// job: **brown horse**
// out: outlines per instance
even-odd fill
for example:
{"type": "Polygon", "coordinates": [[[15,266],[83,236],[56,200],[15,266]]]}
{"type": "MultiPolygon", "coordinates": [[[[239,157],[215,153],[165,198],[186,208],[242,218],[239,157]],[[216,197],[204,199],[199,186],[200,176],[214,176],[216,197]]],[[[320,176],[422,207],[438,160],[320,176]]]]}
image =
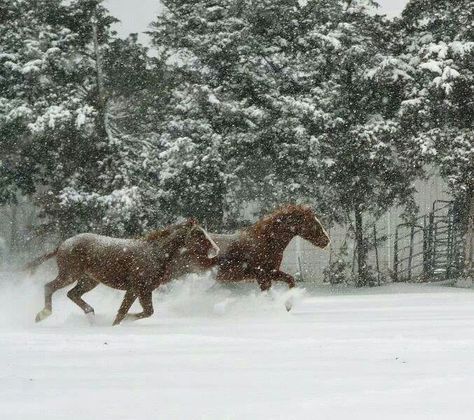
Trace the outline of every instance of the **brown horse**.
{"type": "MultiPolygon", "coordinates": [[[[269,289],[274,281],[282,281],[287,283],[290,288],[295,287],[295,281],[293,277],[280,270],[284,250],[295,236],[299,236],[320,248],[324,248],[331,242],[328,234],[310,207],[302,205],[287,205],[268,215],[259,220],[255,224],[233,234],[209,234],[220,249],[220,255],[216,260],[218,269],[217,274],[217,281],[225,283],[249,280],[256,280],[262,291],[269,289]]],[[[177,256],[172,262],[172,270],[175,276],[184,274],[191,271],[199,271],[201,268],[191,262],[187,254],[183,253],[177,256]]]]}
{"type": "Polygon", "coordinates": [[[121,323],[137,296],[143,309],[141,313],[129,315],[135,319],[145,318],[153,315],[152,291],[160,285],[170,280],[172,275],[171,261],[184,251],[197,267],[206,268],[215,264],[219,249],[202,227],[198,225],[193,218],[186,222],[171,226],[161,231],[154,232],[142,239],[119,239],[87,233],[77,235],[65,241],[53,252],[37,259],[26,267],[32,270],[50,257],[57,256],[58,277],[45,285],[45,308],[37,314],[36,321],[41,321],[52,313],[52,296],[54,292],[77,281],[79,283],[67,293],[68,297],[87,314],[94,314],[94,309],[82,299],[82,295],[90,291],[101,283],[116,289],[126,290],[125,296],[114,322],[114,325],[121,323]]]}

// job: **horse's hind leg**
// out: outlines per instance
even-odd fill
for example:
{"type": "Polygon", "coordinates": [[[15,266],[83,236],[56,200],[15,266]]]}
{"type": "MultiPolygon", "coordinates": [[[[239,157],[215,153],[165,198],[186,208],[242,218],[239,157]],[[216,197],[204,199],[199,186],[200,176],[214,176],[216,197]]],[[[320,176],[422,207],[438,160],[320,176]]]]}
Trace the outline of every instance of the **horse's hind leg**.
{"type": "Polygon", "coordinates": [[[90,314],[88,313],[94,314],[94,309],[82,299],[82,295],[90,291],[95,288],[98,284],[98,282],[87,276],[85,276],[80,279],[75,287],[68,291],[67,296],[83,310],[85,314],[90,314]]]}
{"type": "Polygon", "coordinates": [[[41,321],[47,317],[52,314],[52,295],[58,290],[74,282],[75,280],[69,276],[60,273],[54,280],[48,283],[44,286],[45,296],[45,306],[43,310],[38,313],[35,319],[36,323],[37,322],[41,321]]]}

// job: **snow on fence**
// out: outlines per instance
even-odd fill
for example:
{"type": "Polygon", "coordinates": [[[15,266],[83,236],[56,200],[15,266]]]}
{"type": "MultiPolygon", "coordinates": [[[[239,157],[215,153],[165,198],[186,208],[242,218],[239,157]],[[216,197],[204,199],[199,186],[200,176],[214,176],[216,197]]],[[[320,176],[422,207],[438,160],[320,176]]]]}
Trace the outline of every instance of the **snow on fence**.
{"type": "MultiPolygon", "coordinates": [[[[427,180],[419,181],[415,184],[416,191],[415,200],[419,208],[420,219],[416,221],[413,228],[409,225],[402,227],[403,221],[400,216],[400,209],[393,208],[374,224],[368,223],[365,229],[365,234],[368,240],[368,263],[376,273],[383,277],[393,278],[397,252],[399,260],[401,275],[398,280],[413,280],[421,277],[423,273],[428,273],[433,278],[453,275],[448,271],[457,265],[456,259],[460,252],[459,237],[458,233],[453,231],[453,227],[447,207],[439,212],[437,208],[451,201],[451,197],[446,193],[447,186],[434,169],[427,168],[427,172],[431,175],[427,180]],[[424,214],[428,218],[432,212],[436,213],[432,226],[433,231],[430,239],[435,255],[427,258],[436,259],[431,263],[432,271],[428,272],[426,251],[422,246],[429,232],[424,235],[424,226],[430,226],[430,221],[423,222],[424,214]]],[[[285,253],[283,264],[284,269],[291,274],[301,273],[304,280],[318,283],[322,283],[324,278],[324,271],[330,262],[330,258],[336,258],[343,243],[347,243],[347,254],[345,258],[353,271],[357,270],[355,255],[355,248],[354,241],[348,233],[350,226],[335,226],[330,230],[331,242],[331,250],[327,251],[318,249],[306,241],[296,238],[291,242],[285,253]]]]}
{"type": "MultiPolygon", "coordinates": [[[[393,218],[390,213],[376,223],[366,227],[365,236],[368,249],[367,261],[378,282],[390,279],[394,281],[421,281],[454,278],[462,272],[463,262],[463,242],[462,231],[454,201],[435,200],[430,212],[415,219],[408,223],[393,218]]],[[[332,242],[329,250],[322,250],[299,238],[295,238],[286,250],[283,265],[286,271],[306,281],[322,283],[324,279],[324,271],[333,258],[342,258],[347,263],[348,271],[357,272],[356,253],[353,236],[348,234],[350,227],[338,226],[330,232],[332,242]],[[338,253],[344,243],[347,251],[343,254],[338,253]]],[[[346,272],[346,277],[350,277],[351,272],[346,272]]]]}

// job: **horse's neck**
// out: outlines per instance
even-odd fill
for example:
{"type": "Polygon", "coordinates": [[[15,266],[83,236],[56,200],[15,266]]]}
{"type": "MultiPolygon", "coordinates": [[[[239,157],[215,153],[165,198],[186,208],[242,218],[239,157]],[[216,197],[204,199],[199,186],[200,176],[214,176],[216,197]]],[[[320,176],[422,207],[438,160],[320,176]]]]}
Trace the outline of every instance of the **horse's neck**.
{"type": "Polygon", "coordinates": [[[292,239],[296,236],[294,232],[288,226],[281,223],[275,220],[268,225],[264,231],[263,236],[267,242],[272,243],[272,248],[279,252],[283,252],[289,244],[292,239]]]}
{"type": "Polygon", "coordinates": [[[185,247],[185,242],[183,238],[173,238],[168,244],[166,251],[166,252],[168,259],[171,259],[175,257],[177,253],[185,247]]]}
{"type": "Polygon", "coordinates": [[[160,241],[156,241],[153,247],[153,251],[155,255],[155,258],[161,261],[166,262],[171,260],[177,254],[179,250],[183,248],[185,242],[180,238],[173,236],[175,235],[171,235],[164,238],[160,241]]]}

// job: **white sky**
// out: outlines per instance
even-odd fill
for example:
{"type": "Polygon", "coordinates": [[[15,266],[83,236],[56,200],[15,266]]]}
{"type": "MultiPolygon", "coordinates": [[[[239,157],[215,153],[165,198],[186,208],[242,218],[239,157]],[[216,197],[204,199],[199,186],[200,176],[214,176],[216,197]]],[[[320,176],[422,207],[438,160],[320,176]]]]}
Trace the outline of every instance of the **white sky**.
{"type": "MultiPolygon", "coordinates": [[[[126,36],[130,33],[135,32],[139,33],[148,30],[148,25],[154,18],[161,8],[160,0],[106,0],[105,3],[106,6],[114,16],[122,21],[115,28],[120,36],[126,36]]],[[[380,5],[380,12],[392,16],[400,14],[408,0],[376,0],[380,5]]]]}

